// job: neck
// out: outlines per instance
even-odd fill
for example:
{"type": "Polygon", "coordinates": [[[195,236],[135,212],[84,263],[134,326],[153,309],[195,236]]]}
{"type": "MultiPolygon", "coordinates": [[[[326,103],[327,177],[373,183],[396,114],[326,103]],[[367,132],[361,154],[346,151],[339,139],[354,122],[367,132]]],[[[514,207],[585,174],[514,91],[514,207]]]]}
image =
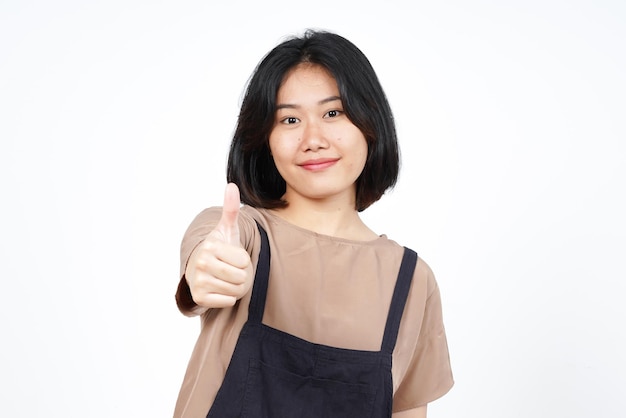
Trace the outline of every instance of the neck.
{"type": "Polygon", "coordinates": [[[318,202],[304,202],[297,200],[288,203],[290,204],[285,208],[274,210],[275,214],[288,222],[305,229],[324,235],[353,240],[364,241],[376,239],[378,236],[364,224],[359,215],[358,211],[352,206],[330,201],[318,202]]]}

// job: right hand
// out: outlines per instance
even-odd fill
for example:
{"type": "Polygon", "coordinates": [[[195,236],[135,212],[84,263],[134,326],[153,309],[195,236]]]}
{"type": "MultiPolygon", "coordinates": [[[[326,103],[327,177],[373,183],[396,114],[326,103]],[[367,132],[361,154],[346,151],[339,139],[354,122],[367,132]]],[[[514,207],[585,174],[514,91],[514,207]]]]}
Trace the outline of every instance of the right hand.
{"type": "Polygon", "coordinates": [[[217,308],[233,306],[237,301],[247,293],[251,286],[253,274],[252,262],[249,253],[241,246],[238,222],[240,203],[239,190],[235,184],[229,183],[226,188],[221,219],[213,231],[195,248],[190,257],[185,272],[185,276],[195,303],[203,308],[217,308]]]}

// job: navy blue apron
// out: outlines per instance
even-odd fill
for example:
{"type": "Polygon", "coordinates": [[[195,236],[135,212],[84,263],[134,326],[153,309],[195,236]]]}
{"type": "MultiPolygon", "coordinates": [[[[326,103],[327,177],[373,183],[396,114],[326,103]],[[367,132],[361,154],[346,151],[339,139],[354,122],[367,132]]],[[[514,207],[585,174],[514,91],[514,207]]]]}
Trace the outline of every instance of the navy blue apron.
{"type": "Polygon", "coordinates": [[[223,382],[208,413],[207,418],[390,418],[392,413],[393,387],[391,368],[393,352],[401,319],[417,259],[417,253],[405,248],[388,315],[380,351],[351,350],[312,343],[268,326],[262,323],[269,278],[270,260],[270,249],[266,232],[258,225],[261,236],[261,248],[249,308],[249,316],[240,334],[223,382]]]}

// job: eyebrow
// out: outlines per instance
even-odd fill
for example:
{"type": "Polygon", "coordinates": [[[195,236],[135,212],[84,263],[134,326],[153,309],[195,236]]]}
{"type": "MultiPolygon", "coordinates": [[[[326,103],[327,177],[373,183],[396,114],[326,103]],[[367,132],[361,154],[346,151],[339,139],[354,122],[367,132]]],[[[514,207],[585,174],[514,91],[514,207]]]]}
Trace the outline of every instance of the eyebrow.
{"type": "MultiPolygon", "coordinates": [[[[341,101],[341,98],[338,96],[331,96],[320,101],[319,100],[318,105],[323,105],[330,102],[337,101],[337,100],[341,101]]],[[[279,104],[276,106],[276,110],[285,109],[293,109],[298,108],[301,106],[294,104],[279,104]]]]}

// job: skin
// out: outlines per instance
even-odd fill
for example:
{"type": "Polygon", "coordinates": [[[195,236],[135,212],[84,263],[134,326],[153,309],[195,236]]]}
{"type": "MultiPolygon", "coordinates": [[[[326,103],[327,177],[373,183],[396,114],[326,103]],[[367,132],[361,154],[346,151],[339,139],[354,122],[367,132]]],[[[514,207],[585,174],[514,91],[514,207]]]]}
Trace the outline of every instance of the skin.
{"type": "Polygon", "coordinates": [[[305,63],[296,67],[288,73],[277,94],[277,110],[273,129],[269,138],[269,144],[276,167],[286,182],[286,191],[283,197],[289,204],[286,208],[275,211],[277,215],[294,224],[322,234],[357,240],[374,240],[378,236],[362,222],[355,208],[355,183],[364,168],[367,155],[367,143],[364,136],[345,114],[337,85],[333,77],[322,67],[305,63]]]}
{"type": "MultiPolygon", "coordinates": [[[[355,183],[364,167],[367,155],[367,143],[362,133],[345,115],[336,82],[324,68],[309,64],[300,64],[288,73],[277,94],[277,110],[273,127],[269,139],[269,146],[277,168],[286,183],[286,191],[283,197],[288,203],[287,207],[273,212],[294,225],[322,234],[362,241],[377,239],[377,235],[362,222],[355,207],[355,183]]],[[[239,191],[236,185],[230,184],[226,187],[222,216],[217,226],[191,254],[185,273],[193,298],[198,307],[197,314],[209,309],[232,306],[250,290],[254,272],[249,254],[241,245],[237,220],[240,206],[239,191]]],[[[392,414],[394,418],[426,418],[426,406],[392,414]]]]}
{"type": "Polygon", "coordinates": [[[253,275],[253,269],[250,256],[240,242],[240,235],[237,221],[240,208],[239,191],[236,185],[230,183],[226,188],[221,219],[215,229],[209,233],[203,242],[196,247],[190,256],[185,272],[185,276],[193,299],[198,306],[196,313],[200,314],[211,308],[220,308],[232,306],[251,289],[253,275]]]}

